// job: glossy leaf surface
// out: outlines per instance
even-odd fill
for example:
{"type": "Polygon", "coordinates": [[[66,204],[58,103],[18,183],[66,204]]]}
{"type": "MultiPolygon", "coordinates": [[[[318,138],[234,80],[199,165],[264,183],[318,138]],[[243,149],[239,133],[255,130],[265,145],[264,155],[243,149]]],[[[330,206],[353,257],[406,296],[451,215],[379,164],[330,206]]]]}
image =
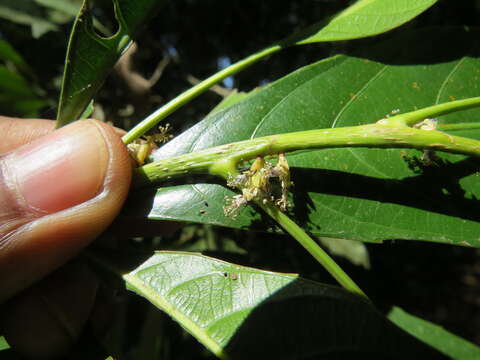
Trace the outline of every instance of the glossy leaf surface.
{"type": "MultiPolygon", "coordinates": [[[[116,17],[119,25],[119,30],[115,35],[109,38],[99,37],[93,30],[91,16],[88,11],[88,0],[86,0],[81,10],[73,28],[69,44],[57,119],[59,126],[66,124],[79,118],[84,109],[103,83],[106,76],[138,30],[143,25],[155,14],[155,10],[162,5],[165,1],[145,0],[132,1],[128,0],[112,0],[115,6],[116,17]]],[[[300,44],[323,41],[332,41],[359,38],[378,34],[399,26],[413,18],[434,4],[437,0],[406,0],[399,2],[395,0],[360,0],[328,21],[316,24],[285,41],[286,45],[300,44]]],[[[49,6],[58,6],[54,0],[41,0],[49,6]]]]}
{"type": "Polygon", "coordinates": [[[233,91],[220,102],[215,107],[210,113],[210,115],[212,115],[217,112],[226,108],[242,100],[247,97],[250,93],[239,92],[236,90],[231,90],[233,91]]]}
{"type": "Polygon", "coordinates": [[[302,44],[317,42],[335,41],[361,38],[383,33],[399,26],[409,21],[430,7],[438,1],[436,0],[359,0],[352,5],[326,22],[322,22],[314,25],[299,35],[295,43],[302,44]]]}
{"type": "Polygon", "coordinates": [[[113,0],[115,7],[115,13],[119,28],[117,32],[111,37],[107,38],[97,35],[92,24],[92,17],[88,10],[89,0],[85,2],[75,22],[70,38],[63,80],[62,89],[57,117],[57,125],[61,126],[78,119],[102,84],[118,59],[136,34],[164,3],[164,0],[139,0],[135,1],[123,0],[113,0]]]}
{"type": "Polygon", "coordinates": [[[422,358],[442,358],[442,356],[395,327],[381,315],[364,299],[338,288],[303,279],[294,274],[275,273],[236,265],[197,254],[176,252],[158,252],[134,271],[124,276],[128,287],[166,312],[217,356],[235,359],[296,359],[348,353],[369,353],[373,355],[402,359],[414,354],[422,358]]]}
{"type": "MultiPolygon", "coordinates": [[[[449,29],[411,35],[397,41],[395,49],[379,46],[369,59],[351,56],[339,56],[307,66],[253,94],[246,99],[207,118],[157,151],[153,156],[157,160],[214,146],[266,135],[313,129],[367,124],[382,118],[396,109],[405,112],[437,103],[479,95],[480,62],[477,57],[478,50],[473,47],[477,33],[449,29]],[[446,41],[452,44],[449,55],[441,53],[442,45],[446,41]],[[401,44],[410,44],[407,52],[401,44]]],[[[322,236],[377,242],[387,239],[413,239],[479,246],[480,227],[478,222],[480,187],[477,180],[478,162],[456,155],[441,154],[443,161],[434,166],[423,166],[414,160],[423,153],[414,150],[342,148],[292,154],[288,156],[295,185],[293,192],[293,218],[309,232],[322,236]]],[[[254,208],[245,208],[236,219],[225,217],[222,210],[225,196],[232,196],[233,192],[219,184],[207,184],[204,179],[200,184],[165,187],[158,190],[152,205],[136,203],[136,208],[152,219],[191,221],[232,227],[265,229],[270,226],[254,208]]],[[[470,122],[479,118],[480,110],[474,109],[440,118],[440,122],[470,122]]],[[[469,131],[468,136],[480,138],[478,131],[469,131]]]]}

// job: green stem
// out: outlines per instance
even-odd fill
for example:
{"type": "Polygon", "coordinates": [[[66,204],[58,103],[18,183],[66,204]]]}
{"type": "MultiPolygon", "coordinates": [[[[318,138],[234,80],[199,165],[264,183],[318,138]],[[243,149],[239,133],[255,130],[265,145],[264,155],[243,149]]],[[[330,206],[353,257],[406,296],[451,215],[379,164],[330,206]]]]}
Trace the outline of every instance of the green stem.
{"type": "Polygon", "coordinates": [[[345,289],[363,296],[368,299],[365,293],[360,288],[338,265],[315,241],[306,234],[304,230],[300,227],[286,215],[274,206],[270,204],[264,204],[257,202],[258,205],[282,227],[287,232],[297,240],[345,289]]]}
{"type": "MultiPolygon", "coordinates": [[[[436,116],[480,105],[480,97],[435,105],[431,107],[381,120],[374,124],[349,127],[305,131],[268,136],[215,147],[192,153],[182,155],[146,165],[135,170],[133,179],[135,188],[159,181],[193,173],[207,173],[227,179],[238,174],[237,168],[240,163],[254,158],[295,151],[340,147],[400,148],[429,149],[480,157],[480,141],[451,135],[435,130],[426,130],[409,127],[430,116],[436,116]]],[[[344,287],[353,292],[366,296],[347,274],[326,254],[320,246],[313,240],[296,224],[273,205],[257,201],[258,205],[290,234],[344,287]]]]}
{"type": "Polygon", "coordinates": [[[389,117],[389,118],[380,120],[380,122],[399,125],[412,126],[429,117],[435,117],[471,108],[478,107],[480,104],[480,97],[473,97],[471,98],[438,104],[407,113],[389,117]]]}
{"type": "Polygon", "coordinates": [[[258,156],[265,156],[294,151],[341,147],[400,148],[429,149],[480,157],[480,142],[476,140],[450,135],[440,131],[418,129],[409,127],[428,117],[436,116],[480,106],[480,96],[431,106],[426,108],[380,120],[375,124],[327,129],[305,131],[273,135],[219,146],[192,153],[181,155],[145,165],[134,172],[134,186],[138,187],[191,173],[208,173],[225,177],[230,173],[235,170],[238,163],[249,160],[258,156]]]}
{"type": "Polygon", "coordinates": [[[419,129],[389,124],[376,123],[376,124],[328,129],[313,130],[273,135],[219,146],[192,153],[185,154],[151,163],[139,168],[134,171],[134,187],[140,187],[168,179],[194,173],[206,173],[225,177],[232,173],[239,163],[253,159],[258,156],[266,156],[295,151],[330,148],[349,147],[384,148],[412,148],[421,150],[428,149],[480,157],[480,141],[448,134],[440,131],[419,129]]]}
{"type": "Polygon", "coordinates": [[[438,130],[447,131],[455,131],[468,130],[479,129],[480,127],[480,123],[476,122],[472,122],[474,123],[466,123],[446,124],[438,124],[437,128],[438,130]]]}
{"type": "MultiPolygon", "coordinates": [[[[256,204],[267,214],[274,220],[288,233],[304,247],[325,269],[328,272],[336,279],[341,286],[350,291],[368,298],[365,294],[355,283],[327,253],[300,227],[286,215],[273,205],[269,203],[265,204],[261,201],[256,201],[256,204]]],[[[216,166],[215,174],[227,180],[231,177],[239,176],[239,173],[235,166],[233,169],[229,164],[221,171],[222,166],[216,166]]]]}
{"type": "Polygon", "coordinates": [[[229,66],[197,84],[170,101],[155,111],[124,135],[122,139],[126,145],[141,136],[151,129],[163,119],[185,104],[198,96],[207,90],[213,85],[230,76],[240,71],[262,59],[282,49],[282,45],[273,45],[256,53],[229,66]]]}

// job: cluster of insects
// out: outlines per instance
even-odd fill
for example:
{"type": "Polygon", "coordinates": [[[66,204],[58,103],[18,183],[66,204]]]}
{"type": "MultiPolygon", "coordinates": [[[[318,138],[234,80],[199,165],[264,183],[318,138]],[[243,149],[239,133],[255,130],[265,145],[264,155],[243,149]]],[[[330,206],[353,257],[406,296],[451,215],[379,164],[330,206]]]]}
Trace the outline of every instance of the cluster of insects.
{"type": "MultiPolygon", "coordinates": [[[[417,128],[423,130],[427,130],[432,131],[437,130],[438,124],[438,120],[433,118],[427,118],[412,127],[417,128]]],[[[435,164],[435,161],[439,159],[436,155],[434,150],[431,150],[427,149],[423,151],[423,154],[420,160],[423,164],[423,165],[428,166],[435,164]]]]}
{"type": "Polygon", "coordinates": [[[135,162],[138,166],[142,166],[150,155],[152,151],[159,147],[156,145],[160,143],[165,143],[174,137],[169,132],[171,131],[171,127],[168,123],[164,126],[159,126],[159,132],[152,135],[148,135],[136,140],[131,143],[127,145],[128,151],[131,157],[135,162]]]}
{"type": "Polygon", "coordinates": [[[278,163],[274,166],[270,163],[265,161],[263,157],[257,157],[249,169],[230,179],[226,184],[230,187],[240,190],[241,194],[236,195],[231,198],[226,198],[227,205],[223,208],[225,216],[236,217],[239,213],[239,209],[244,205],[251,201],[259,201],[264,204],[271,203],[279,207],[282,211],[286,211],[291,205],[288,200],[288,195],[289,189],[293,184],[290,178],[290,169],[285,155],[282,153],[278,155],[278,163]]]}

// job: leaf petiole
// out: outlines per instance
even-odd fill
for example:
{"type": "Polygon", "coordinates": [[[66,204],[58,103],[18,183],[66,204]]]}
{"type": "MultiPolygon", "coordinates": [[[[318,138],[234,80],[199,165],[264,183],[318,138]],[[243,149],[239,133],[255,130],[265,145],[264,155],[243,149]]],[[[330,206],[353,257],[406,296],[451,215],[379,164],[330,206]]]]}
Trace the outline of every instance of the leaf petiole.
{"type": "Polygon", "coordinates": [[[300,243],[338,282],[345,289],[358,294],[368,299],[367,295],[359,287],[324,250],[298,225],[276,207],[271,204],[264,204],[260,202],[256,202],[265,212],[277,222],[280,226],[300,243]]]}
{"type": "Polygon", "coordinates": [[[224,79],[240,71],[262,59],[282,49],[282,46],[275,44],[249,56],[248,57],[237,62],[214,74],[176,97],[152,113],[125,134],[122,139],[125,144],[128,144],[146,133],[162,120],[172,113],[210,88],[210,87],[224,79]]]}

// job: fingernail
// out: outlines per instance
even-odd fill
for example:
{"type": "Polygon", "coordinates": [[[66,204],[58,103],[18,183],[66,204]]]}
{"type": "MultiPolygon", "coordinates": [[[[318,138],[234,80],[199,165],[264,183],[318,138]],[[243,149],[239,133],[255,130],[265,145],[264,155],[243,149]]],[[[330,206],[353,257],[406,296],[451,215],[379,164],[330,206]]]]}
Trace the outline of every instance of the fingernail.
{"type": "Polygon", "coordinates": [[[45,213],[54,213],[82,203],[94,197],[101,191],[108,164],[108,149],[104,138],[99,127],[91,120],[77,122],[56,131],[20,148],[7,156],[7,164],[10,175],[15,179],[17,196],[23,198],[24,206],[34,211],[45,213]]]}

